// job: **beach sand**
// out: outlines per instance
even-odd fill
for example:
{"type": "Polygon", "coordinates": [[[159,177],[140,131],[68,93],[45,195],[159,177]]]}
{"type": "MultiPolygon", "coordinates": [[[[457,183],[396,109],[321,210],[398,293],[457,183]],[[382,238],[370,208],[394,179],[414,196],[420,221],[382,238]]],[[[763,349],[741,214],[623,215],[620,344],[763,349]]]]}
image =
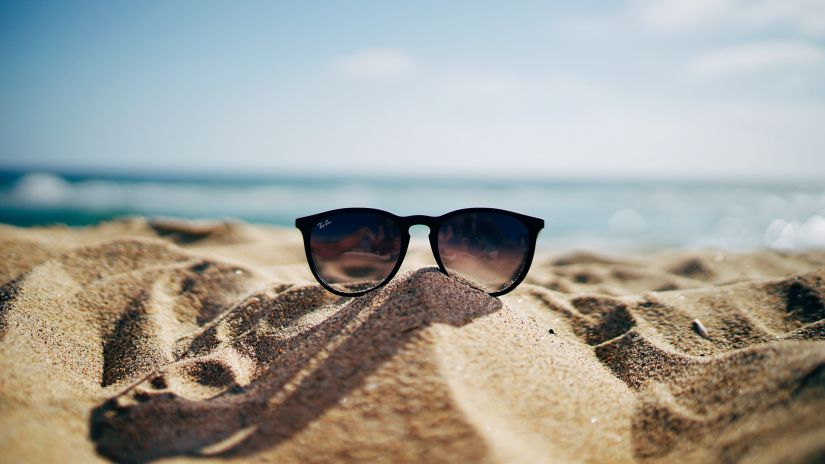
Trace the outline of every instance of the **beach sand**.
{"type": "Polygon", "coordinates": [[[825,254],[815,253],[788,255],[771,252],[667,251],[621,256],[568,251],[539,254],[525,283],[503,298],[492,298],[439,273],[425,245],[413,248],[403,271],[386,287],[353,300],[326,293],[310,276],[297,230],[228,223],[127,220],[81,229],[0,227],[0,462],[191,461],[346,462],[825,462],[825,254]]]}

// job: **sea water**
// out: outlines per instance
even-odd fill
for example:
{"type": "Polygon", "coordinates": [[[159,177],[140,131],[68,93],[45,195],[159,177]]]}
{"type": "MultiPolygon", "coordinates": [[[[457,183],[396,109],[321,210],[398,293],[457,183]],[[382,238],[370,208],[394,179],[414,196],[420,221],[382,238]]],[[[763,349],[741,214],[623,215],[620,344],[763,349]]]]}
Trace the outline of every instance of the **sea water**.
{"type": "Polygon", "coordinates": [[[41,171],[0,171],[0,222],[25,226],[61,223],[77,227],[120,217],[138,215],[154,217],[212,218],[292,226],[296,217],[341,207],[363,206],[379,208],[402,215],[417,214],[439,215],[458,208],[478,206],[498,207],[544,218],[547,226],[540,236],[540,246],[557,248],[642,249],[665,247],[716,247],[734,249],[771,248],[785,250],[825,248],[825,182],[619,181],[615,180],[521,179],[440,179],[389,177],[291,177],[136,175],[62,173],[41,171]]]}

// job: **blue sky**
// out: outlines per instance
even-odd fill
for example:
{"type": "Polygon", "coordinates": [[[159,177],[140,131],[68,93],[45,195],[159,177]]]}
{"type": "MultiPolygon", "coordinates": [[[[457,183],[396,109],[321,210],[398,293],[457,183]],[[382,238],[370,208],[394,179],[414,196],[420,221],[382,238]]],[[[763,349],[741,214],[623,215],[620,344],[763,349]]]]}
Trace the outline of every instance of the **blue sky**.
{"type": "Polygon", "coordinates": [[[0,2],[0,166],[27,165],[99,169],[277,173],[406,174],[648,177],[821,178],[825,175],[825,0],[642,0],[609,2],[391,2],[0,2]]]}

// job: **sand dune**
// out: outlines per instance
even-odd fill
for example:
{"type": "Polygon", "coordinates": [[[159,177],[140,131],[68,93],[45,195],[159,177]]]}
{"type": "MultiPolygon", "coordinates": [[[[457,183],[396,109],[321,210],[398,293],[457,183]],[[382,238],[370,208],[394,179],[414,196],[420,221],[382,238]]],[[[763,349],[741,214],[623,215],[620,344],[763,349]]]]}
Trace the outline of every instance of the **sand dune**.
{"type": "Polygon", "coordinates": [[[325,292],[308,273],[297,231],[229,223],[188,223],[131,219],[83,229],[55,228],[28,229],[0,226],[0,451],[4,462],[184,461],[361,462],[823,462],[825,453],[825,254],[786,255],[769,252],[738,254],[715,250],[612,256],[577,251],[539,256],[525,284],[499,300],[460,284],[432,268],[428,249],[412,249],[405,270],[386,287],[353,300],[325,292]]]}

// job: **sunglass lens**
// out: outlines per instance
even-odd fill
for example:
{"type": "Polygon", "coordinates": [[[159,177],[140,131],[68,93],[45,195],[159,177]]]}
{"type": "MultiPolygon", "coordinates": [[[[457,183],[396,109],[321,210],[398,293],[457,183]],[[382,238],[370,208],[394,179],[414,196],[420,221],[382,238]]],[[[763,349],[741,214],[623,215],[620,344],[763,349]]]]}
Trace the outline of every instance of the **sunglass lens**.
{"type": "Polygon", "coordinates": [[[396,265],[400,254],[402,241],[400,229],[392,218],[370,212],[354,212],[352,213],[335,213],[321,219],[314,224],[310,233],[310,250],[317,272],[324,282],[339,291],[346,293],[354,293],[374,288],[386,280],[396,265]]]}
{"type": "Polygon", "coordinates": [[[458,275],[479,285],[490,293],[498,292],[509,288],[520,275],[527,259],[527,255],[531,247],[529,230],[521,220],[505,214],[490,212],[469,212],[457,214],[447,219],[438,230],[438,248],[441,261],[449,274],[458,275]]]}

